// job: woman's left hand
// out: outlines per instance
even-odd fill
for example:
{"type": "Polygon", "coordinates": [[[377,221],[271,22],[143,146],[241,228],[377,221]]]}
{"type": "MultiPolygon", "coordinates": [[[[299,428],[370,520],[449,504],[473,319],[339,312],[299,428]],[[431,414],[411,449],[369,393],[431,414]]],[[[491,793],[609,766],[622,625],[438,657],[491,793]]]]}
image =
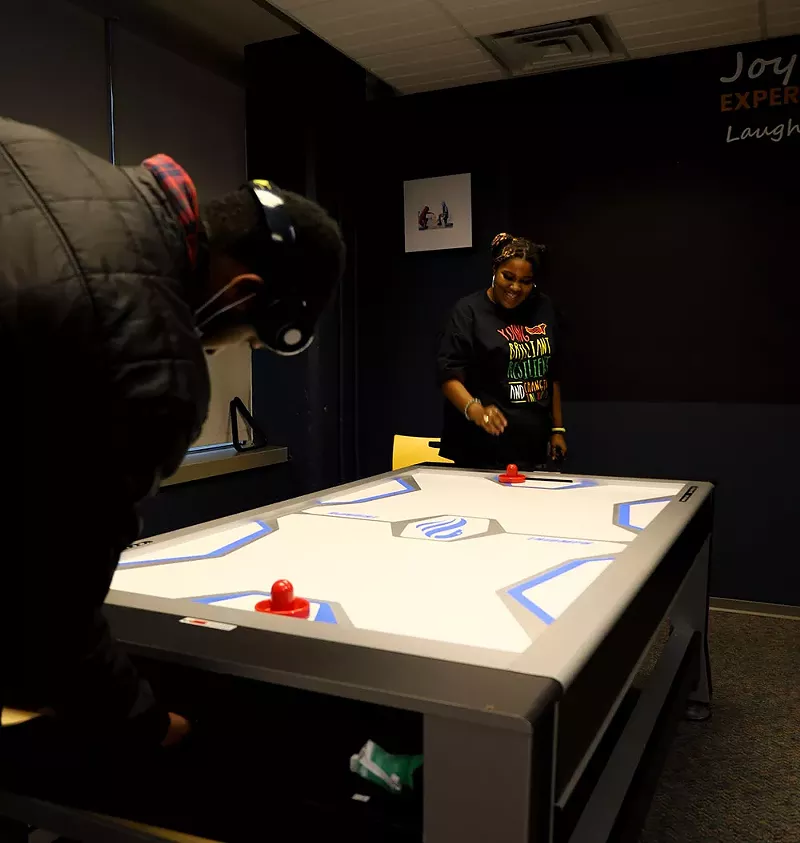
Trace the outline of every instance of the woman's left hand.
{"type": "Polygon", "coordinates": [[[564,435],[560,433],[556,433],[551,436],[550,443],[550,458],[557,461],[562,460],[566,457],[568,448],[564,435]]]}

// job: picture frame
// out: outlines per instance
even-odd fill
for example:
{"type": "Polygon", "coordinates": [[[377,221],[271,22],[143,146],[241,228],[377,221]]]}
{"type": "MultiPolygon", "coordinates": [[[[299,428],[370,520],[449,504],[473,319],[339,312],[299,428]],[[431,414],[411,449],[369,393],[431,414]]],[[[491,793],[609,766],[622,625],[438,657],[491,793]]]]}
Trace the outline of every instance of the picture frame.
{"type": "Polygon", "coordinates": [[[404,181],[405,252],[413,252],[472,247],[471,173],[463,173],[438,177],[404,181]]]}

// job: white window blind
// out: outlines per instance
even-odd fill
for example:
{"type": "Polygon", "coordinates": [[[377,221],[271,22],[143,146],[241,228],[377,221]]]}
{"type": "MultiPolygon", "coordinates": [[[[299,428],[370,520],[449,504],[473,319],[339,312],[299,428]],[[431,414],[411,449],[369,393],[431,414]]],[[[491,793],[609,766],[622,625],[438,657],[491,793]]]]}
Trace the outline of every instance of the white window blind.
{"type": "MultiPolygon", "coordinates": [[[[240,345],[219,352],[208,358],[211,381],[211,399],[208,418],[199,439],[195,444],[196,447],[231,442],[232,434],[229,413],[230,401],[238,396],[248,408],[252,408],[251,368],[252,352],[248,345],[240,345]]],[[[240,424],[240,437],[243,430],[240,424]]]]}
{"type": "MultiPolygon", "coordinates": [[[[170,52],[120,28],[115,28],[114,47],[114,82],[117,162],[121,164],[135,164],[158,152],[169,154],[188,171],[197,187],[201,203],[238,187],[245,181],[245,94],[244,89],[170,52]]],[[[212,385],[212,400],[207,422],[196,446],[230,443],[229,403],[236,396],[251,408],[251,351],[247,346],[219,352],[208,359],[212,385]]]]}
{"type": "MultiPolygon", "coordinates": [[[[244,89],[114,24],[112,31],[116,156],[118,164],[133,165],[160,151],[170,155],[186,168],[197,186],[201,202],[239,187],[245,178],[245,94],[244,89]]],[[[23,3],[4,4],[0,24],[0,115],[52,129],[101,157],[108,157],[110,149],[108,82],[104,19],[63,0],[27,0],[23,3]]],[[[212,402],[207,422],[197,446],[230,442],[229,403],[236,396],[252,408],[251,349],[243,347],[220,352],[208,360],[212,383],[212,402]]]]}

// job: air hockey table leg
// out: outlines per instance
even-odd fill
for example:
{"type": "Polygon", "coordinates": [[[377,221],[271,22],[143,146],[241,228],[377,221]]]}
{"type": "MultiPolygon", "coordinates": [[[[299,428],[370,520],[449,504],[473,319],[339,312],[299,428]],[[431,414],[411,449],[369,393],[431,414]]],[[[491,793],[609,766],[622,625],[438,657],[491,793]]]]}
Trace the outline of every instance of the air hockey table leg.
{"type": "Polygon", "coordinates": [[[518,723],[515,729],[506,724],[493,727],[464,720],[425,715],[424,723],[424,843],[486,843],[525,843],[551,840],[553,811],[554,767],[554,713],[542,713],[533,725],[518,723]]]}
{"type": "Polygon", "coordinates": [[[674,630],[701,633],[701,653],[695,687],[689,698],[687,712],[687,718],[701,720],[706,718],[710,711],[712,688],[708,641],[709,601],[709,586],[711,543],[710,536],[704,543],[677,596],[670,615],[670,620],[674,630]]]}

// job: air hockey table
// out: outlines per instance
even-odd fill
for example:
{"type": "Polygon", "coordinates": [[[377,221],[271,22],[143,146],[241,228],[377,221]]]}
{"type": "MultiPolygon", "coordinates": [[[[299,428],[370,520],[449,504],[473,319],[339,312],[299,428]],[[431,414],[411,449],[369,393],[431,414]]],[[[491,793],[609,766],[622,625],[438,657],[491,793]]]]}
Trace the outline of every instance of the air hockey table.
{"type": "Polygon", "coordinates": [[[189,663],[267,683],[414,713],[420,717],[424,752],[424,785],[420,838],[427,843],[523,843],[559,840],[587,843],[607,840],[668,707],[690,700],[709,704],[711,687],[706,638],[713,489],[710,483],[533,473],[522,484],[504,485],[496,474],[423,464],[139,542],[122,554],[105,607],[114,632],[131,651],[176,665],[189,663]],[[282,577],[311,605],[307,620],[274,616],[254,610],[282,577]],[[645,685],[631,701],[631,686],[667,618],[672,631],[645,685]]]}

